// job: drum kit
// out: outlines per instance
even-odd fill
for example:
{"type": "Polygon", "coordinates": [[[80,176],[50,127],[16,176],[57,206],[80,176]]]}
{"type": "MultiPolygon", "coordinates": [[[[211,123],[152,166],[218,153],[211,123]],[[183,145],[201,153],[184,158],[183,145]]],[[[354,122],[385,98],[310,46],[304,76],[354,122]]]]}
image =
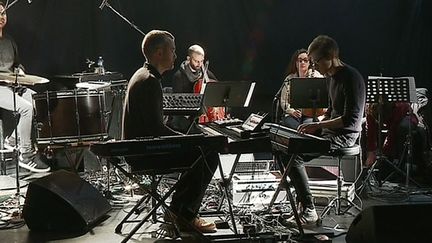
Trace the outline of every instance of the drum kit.
{"type": "MultiPolygon", "coordinates": [[[[115,133],[112,137],[119,138],[119,124],[111,124],[114,122],[120,123],[121,115],[117,114],[121,108],[121,104],[114,108],[118,100],[122,101],[125,92],[119,92],[118,85],[119,81],[115,81],[112,88],[110,82],[104,81],[87,81],[81,82],[76,83],[76,88],[72,90],[54,91],[46,91],[41,93],[33,94],[33,102],[36,140],[36,144],[45,150],[51,147],[62,147],[79,144],[102,140],[107,138],[111,125],[117,125],[115,133]]],[[[5,73],[0,73],[0,85],[15,87],[22,85],[31,86],[49,83],[48,79],[34,75],[27,74],[5,73]]],[[[122,80],[122,86],[125,88],[126,80],[122,80]]]]}
{"type": "MultiPolygon", "coordinates": [[[[84,153],[92,142],[102,141],[108,138],[108,132],[112,138],[119,138],[120,132],[122,107],[127,81],[118,79],[113,81],[95,81],[77,82],[75,90],[49,91],[33,94],[34,124],[33,128],[35,131],[37,148],[40,152],[40,158],[52,159],[57,151],[63,151],[65,157],[57,157],[66,159],[72,170],[77,171],[84,158],[84,153]],[[110,132],[110,126],[114,125],[113,132],[110,132]]],[[[32,86],[50,83],[48,79],[34,75],[26,74],[20,74],[14,73],[0,73],[0,85],[11,87],[14,93],[18,92],[21,86],[32,86]]],[[[18,208],[20,208],[21,184],[26,182],[20,180],[18,157],[18,150],[14,149],[9,151],[1,150],[1,158],[5,158],[4,154],[16,162],[16,174],[15,181],[16,191],[14,199],[18,208]]],[[[12,188],[13,177],[7,176],[0,177],[3,184],[3,177],[7,178],[9,188],[12,188]]],[[[6,175],[6,163],[2,163],[5,175],[6,175]]],[[[15,105],[13,114],[17,114],[15,105]]],[[[13,95],[14,103],[16,105],[15,95],[13,95]]],[[[15,133],[15,138],[19,134],[15,133]]]]}

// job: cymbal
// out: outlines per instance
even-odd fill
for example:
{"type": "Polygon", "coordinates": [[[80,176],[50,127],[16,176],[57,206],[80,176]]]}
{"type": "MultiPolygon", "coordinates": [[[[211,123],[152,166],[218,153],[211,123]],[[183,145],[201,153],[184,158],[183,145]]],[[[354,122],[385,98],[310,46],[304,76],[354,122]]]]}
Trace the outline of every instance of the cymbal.
{"type": "Polygon", "coordinates": [[[18,84],[25,85],[31,85],[47,83],[49,82],[49,80],[45,78],[34,75],[24,74],[18,74],[16,77],[16,74],[12,73],[0,73],[0,82],[2,82],[10,84],[14,84],[17,77],[18,81],[17,79],[18,84]]]}

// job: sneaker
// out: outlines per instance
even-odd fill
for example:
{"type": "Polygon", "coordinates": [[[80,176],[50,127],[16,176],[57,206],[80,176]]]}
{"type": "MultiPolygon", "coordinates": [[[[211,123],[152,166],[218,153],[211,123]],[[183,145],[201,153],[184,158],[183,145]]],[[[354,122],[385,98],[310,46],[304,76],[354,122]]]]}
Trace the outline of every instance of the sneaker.
{"type": "MultiPolygon", "coordinates": [[[[302,211],[299,215],[302,226],[313,226],[317,224],[319,218],[317,213],[316,210],[317,209],[313,209],[306,207],[303,212],[302,211]]],[[[296,227],[297,225],[296,221],[294,216],[293,216],[287,220],[283,224],[287,226],[288,227],[296,227]]]]}
{"type": "Polygon", "coordinates": [[[19,166],[28,170],[37,173],[41,173],[48,172],[52,169],[51,168],[43,162],[40,158],[36,156],[36,152],[34,151],[28,151],[30,152],[25,152],[20,154],[19,159],[19,166]]]}

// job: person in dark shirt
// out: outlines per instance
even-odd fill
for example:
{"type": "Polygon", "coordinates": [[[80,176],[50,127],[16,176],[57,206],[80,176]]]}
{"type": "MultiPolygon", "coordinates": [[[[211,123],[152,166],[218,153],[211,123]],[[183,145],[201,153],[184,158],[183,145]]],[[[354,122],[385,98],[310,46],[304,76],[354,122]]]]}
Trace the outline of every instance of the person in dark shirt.
{"type": "Polygon", "coordinates": [[[173,76],[172,83],[173,93],[194,93],[194,86],[198,81],[203,79],[206,74],[210,80],[217,80],[214,74],[209,70],[208,71],[208,66],[204,66],[205,54],[204,50],[201,46],[197,45],[191,45],[188,49],[186,60],[181,63],[180,67],[173,76]]]}
{"type": "MultiPolygon", "coordinates": [[[[144,66],[138,69],[130,80],[127,89],[124,106],[122,134],[123,139],[134,139],[151,136],[174,135],[181,135],[167,126],[163,123],[163,112],[161,79],[164,72],[172,69],[174,65],[174,61],[176,57],[175,50],[174,36],[167,31],[155,30],[151,30],[144,38],[142,44],[142,51],[146,59],[144,66]]],[[[182,219],[168,216],[165,220],[170,220],[178,225],[180,230],[187,230],[190,225],[202,232],[212,232],[216,231],[215,224],[207,222],[197,216],[198,211],[206,189],[216,169],[219,159],[218,153],[209,151],[205,158],[206,164],[202,159],[191,168],[188,174],[183,174],[178,182],[178,186],[172,197],[170,209],[175,215],[180,216],[191,224],[189,225],[184,225],[182,219]]],[[[192,154],[195,161],[201,154],[197,151],[185,151],[185,153],[192,154]]]]}
{"type": "MultiPolygon", "coordinates": [[[[51,168],[36,157],[36,151],[31,140],[32,123],[33,115],[33,103],[32,95],[37,92],[23,86],[19,86],[15,88],[16,94],[10,84],[10,80],[3,80],[0,76],[0,108],[13,112],[15,108],[19,115],[19,119],[16,131],[18,136],[15,138],[15,130],[5,141],[5,147],[11,149],[17,144],[19,153],[18,160],[18,166],[34,172],[49,172],[51,168]],[[15,99],[16,107],[14,105],[14,95],[15,99]]],[[[24,67],[20,64],[17,45],[13,39],[3,31],[7,23],[7,15],[4,3],[0,1],[0,75],[4,75],[10,77],[10,74],[15,72],[24,77],[24,67]]]]}
{"type": "MultiPolygon", "coordinates": [[[[300,133],[316,134],[320,132],[322,137],[330,140],[332,149],[353,146],[358,138],[360,133],[365,104],[365,85],[363,77],[356,69],[341,61],[339,57],[339,49],[336,41],[331,37],[324,35],[320,35],[313,40],[309,46],[308,51],[310,59],[315,65],[318,71],[329,79],[329,105],[322,121],[309,123],[300,124],[297,130],[300,133]]],[[[303,210],[300,214],[302,224],[307,225],[312,225],[316,223],[318,219],[311,192],[308,183],[308,178],[305,170],[304,163],[320,155],[303,155],[297,156],[289,173],[291,179],[297,195],[297,200],[301,203],[303,210]]],[[[290,218],[287,223],[290,225],[295,225],[295,218],[290,218]]]]}
{"type": "MultiPolygon", "coordinates": [[[[199,45],[196,44],[189,47],[187,53],[186,60],[182,62],[178,70],[174,74],[172,78],[172,93],[201,93],[201,87],[204,79],[215,81],[217,80],[215,76],[208,68],[208,63],[204,65],[205,57],[205,50],[199,45]]],[[[192,134],[200,132],[196,126],[196,117],[188,116],[172,115],[174,116],[169,117],[168,126],[184,133],[192,134]]],[[[204,115],[200,117],[206,116],[204,115]]]]}

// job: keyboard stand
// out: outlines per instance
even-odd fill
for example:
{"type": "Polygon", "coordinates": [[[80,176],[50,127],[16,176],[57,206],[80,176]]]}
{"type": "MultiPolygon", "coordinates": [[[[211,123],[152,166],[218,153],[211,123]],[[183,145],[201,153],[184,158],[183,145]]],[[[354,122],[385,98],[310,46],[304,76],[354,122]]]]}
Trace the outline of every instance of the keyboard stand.
{"type": "Polygon", "coordinates": [[[282,188],[286,190],[287,195],[290,202],[291,208],[293,212],[300,235],[300,237],[304,237],[304,230],[302,225],[300,219],[297,209],[297,207],[290,189],[290,182],[287,180],[289,172],[297,156],[297,154],[292,154],[288,163],[286,167],[285,167],[282,162],[278,157],[277,162],[279,167],[282,174],[282,176],[279,184],[269,204],[268,209],[268,213],[270,213],[271,209],[273,206],[277,198],[279,193],[282,189],[282,188]]]}
{"type": "Polygon", "coordinates": [[[228,204],[230,217],[232,224],[233,229],[232,229],[235,234],[237,235],[238,233],[232,207],[232,203],[229,196],[228,191],[229,186],[231,182],[234,171],[236,166],[239,161],[241,154],[237,154],[232,168],[229,176],[226,180],[223,171],[222,165],[220,159],[218,162],[219,169],[222,182],[221,183],[222,188],[223,190],[223,194],[222,198],[219,203],[218,207],[217,212],[221,212],[220,211],[225,198],[226,199],[228,204]]]}
{"type": "MultiPolygon", "coordinates": [[[[155,214],[157,209],[161,206],[172,215],[176,217],[182,223],[186,225],[190,223],[182,217],[171,210],[165,202],[168,197],[174,192],[177,187],[178,181],[164,195],[160,195],[157,191],[152,189],[153,186],[147,187],[149,186],[142,185],[140,181],[137,177],[138,174],[145,174],[153,176],[158,175],[167,174],[159,171],[133,172],[129,172],[124,169],[120,164],[121,159],[117,157],[109,157],[107,161],[110,163],[120,171],[133,182],[137,183],[142,190],[149,195],[156,202],[153,206],[151,210],[145,215],[143,219],[139,220],[129,220],[129,219],[133,213],[141,213],[139,209],[142,205],[146,201],[147,197],[143,196],[130,211],[115,228],[115,233],[121,234],[122,228],[124,223],[138,223],[126,236],[121,242],[124,243],[128,241],[143,225],[146,222],[155,214]]],[[[206,160],[206,155],[201,147],[199,147],[201,154],[192,164],[189,168],[185,168],[177,171],[185,174],[189,173],[189,170],[203,159],[203,163],[207,163],[206,160]]],[[[210,242],[210,240],[204,236],[201,232],[197,231],[191,224],[190,226],[194,231],[195,235],[199,238],[200,242],[210,242]]],[[[173,170],[168,173],[174,172],[173,170]]]]}

